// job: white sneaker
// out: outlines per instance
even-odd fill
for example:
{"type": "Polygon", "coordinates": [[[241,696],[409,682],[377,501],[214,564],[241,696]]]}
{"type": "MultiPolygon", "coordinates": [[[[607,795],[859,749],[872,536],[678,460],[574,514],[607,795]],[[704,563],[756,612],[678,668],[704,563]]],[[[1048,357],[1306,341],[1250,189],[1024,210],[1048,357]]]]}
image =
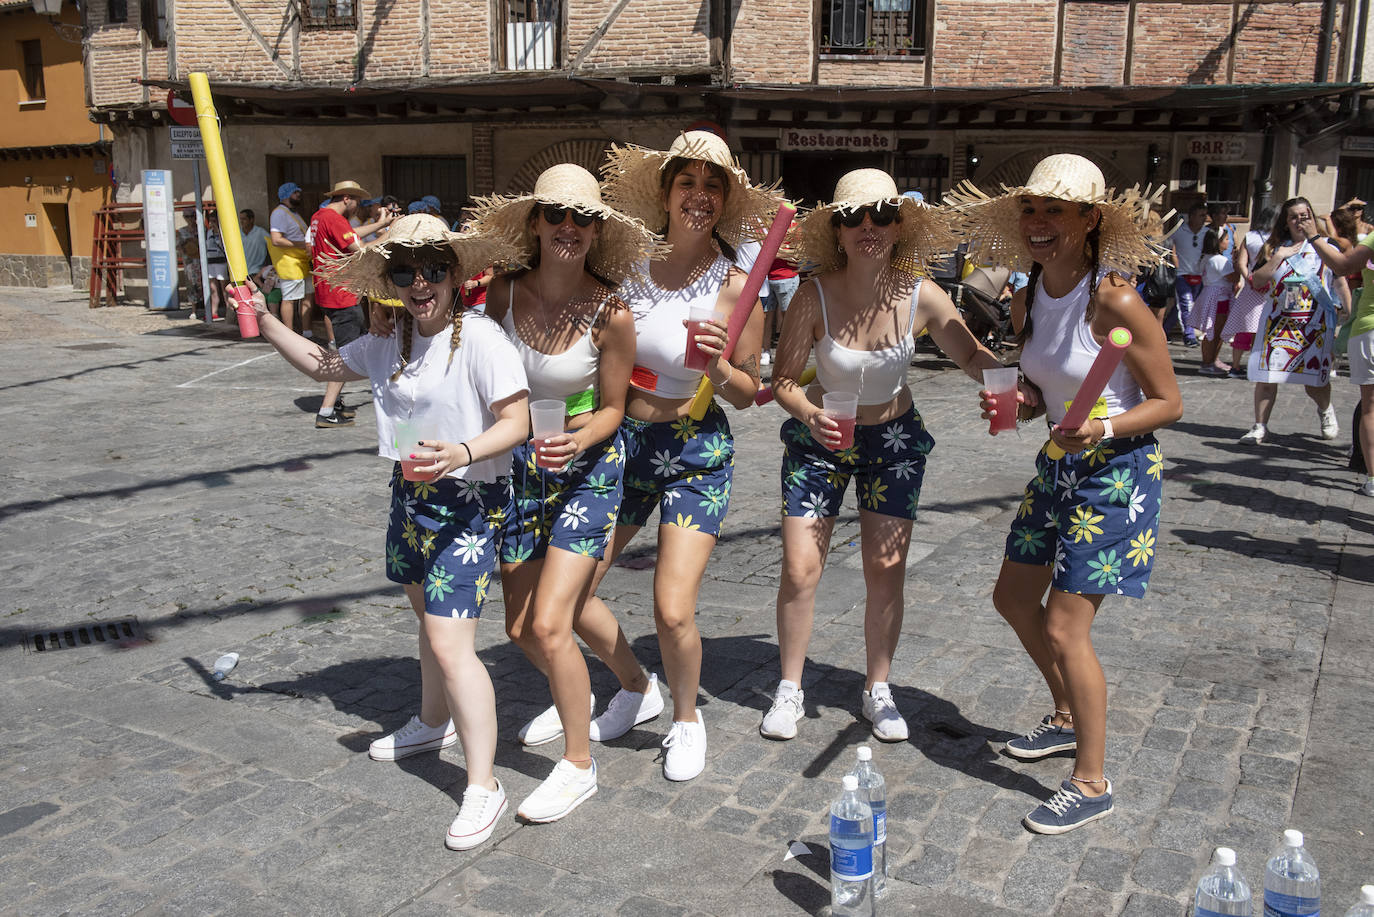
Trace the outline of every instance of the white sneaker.
{"type": "Polygon", "coordinates": [[[1362,484],[1358,490],[1359,493],[1365,496],[1374,497],[1374,477],[1370,477],[1362,484]]]}
{"type": "Polygon", "coordinates": [[[1339,432],[1339,427],[1336,413],[1334,407],[1329,405],[1325,410],[1319,412],[1320,432],[1321,438],[1325,440],[1332,440],[1336,439],[1339,432]]]}
{"type": "Polygon", "coordinates": [[[873,735],[880,740],[886,742],[905,741],[909,736],[908,725],[898,710],[887,683],[875,682],[870,691],[864,691],[862,697],[862,710],[864,717],[871,722],[873,735]]]}
{"type": "Polygon", "coordinates": [[[412,716],[408,722],[398,730],[371,743],[368,756],[373,760],[384,761],[398,760],[415,754],[448,747],[457,741],[456,730],[451,719],[438,727],[427,726],[416,716],[412,716]]]}
{"type": "Polygon", "coordinates": [[[590,723],[590,737],[592,741],[604,742],[620,737],[636,725],[656,718],[664,710],[664,703],[657,681],[657,674],[650,674],[648,690],[642,694],[621,688],[612,699],[606,711],[590,723]]]}
{"type": "Polygon", "coordinates": [[[771,364],[771,358],[768,350],[763,350],[760,357],[760,365],[766,366],[771,364]]]}
{"type": "Polygon", "coordinates": [[[781,740],[793,739],[797,733],[797,724],[804,716],[803,698],[805,693],[799,689],[786,692],[779,686],[770,708],[763,718],[759,731],[764,737],[781,740]]]}
{"type": "Polygon", "coordinates": [[[490,837],[497,821],[506,810],[508,805],[504,788],[497,779],[498,788],[494,791],[489,791],[479,786],[468,786],[464,793],[460,811],[449,828],[445,842],[446,847],[453,850],[467,850],[479,845],[490,837]]]}
{"type": "MultiPolygon", "coordinates": [[[[526,746],[538,746],[552,741],[563,735],[564,730],[556,706],[552,705],[523,726],[518,733],[519,741],[526,746]]],[[[594,714],[596,701],[593,694],[590,699],[590,713],[594,714]]]]}
{"type": "Polygon", "coordinates": [[[1240,438],[1240,442],[1244,444],[1259,444],[1263,442],[1267,433],[1266,425],[1259,423],[1255,423],[1247,433],[1240,438]]]}
{"type": "Polygon", "coordinates": [[[696,709],[696,722],[673,721],[671,730],[661,744],[667,749],[664,761],[664,778],[674,781],[687,781],[697,776],[704,771],[707,745],[707,738],[701,711],[696,709]]]}
{"type": "Polygon", "coordinates": [[[549,776],[522,802],[517,811],[517,815],[531,822],[552,822],[562,818],[591,796],[597,792],[597,768],[594,758],[589,769],[581,769],[566,759],[560,759],[549,776]]]}

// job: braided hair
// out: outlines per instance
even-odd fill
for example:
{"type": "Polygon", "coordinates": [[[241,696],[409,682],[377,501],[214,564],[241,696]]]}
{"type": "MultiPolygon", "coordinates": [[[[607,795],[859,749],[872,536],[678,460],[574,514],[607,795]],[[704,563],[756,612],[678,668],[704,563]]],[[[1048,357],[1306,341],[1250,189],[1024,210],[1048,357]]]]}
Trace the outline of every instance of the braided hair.
{"type": "MultiPolygon", "coordinates": [[[[1090,287],[1089,298],[1084,317],[1085,322],[1091,322],[1096,310],[1096,292],[1099,283],[1101,220],[1086,234],[1086,242],[1090,263],[1090,287]]],[[[1028,277],[1022,329],[1014,338],[1012,343],[1017,346],[1022,346],[1029,338],[1032,332],[1032,311],[1036,286],[1042,271],[1042,265],[1034,260],[1028,277]]],[[[1088,213],[1093,205],[1089,204],[1080,204],[1080,213],[1088,213]]]]}

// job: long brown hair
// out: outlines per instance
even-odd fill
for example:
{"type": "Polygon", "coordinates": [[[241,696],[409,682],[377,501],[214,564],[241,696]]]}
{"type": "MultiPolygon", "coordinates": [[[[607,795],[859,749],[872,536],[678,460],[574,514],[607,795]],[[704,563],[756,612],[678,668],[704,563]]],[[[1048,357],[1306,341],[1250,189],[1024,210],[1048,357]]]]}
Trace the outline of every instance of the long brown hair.
{"type": "Polygon", "coordinates": [[[1306,205],[1311,213],[1315,214],[1309,201],[1304,197],[1295,197],[1287,200],[1279,207],[1268,238],[1258,253],[1256,260],[1258,265],[1262,265],[1268,262],[1276,249],[1284,244],[1293,242],[1288,231],[1287,222],[1290,208],[1300,205],[1306,205]]]}
{"type": "MultiPolygon", "coordinates": [[[[1095,314],[1097,288],[1099,284],[1101,219],[1086,235],[1086,246],[1090,262],[1090,287],[1089,298],[1085,313],[1084,322],[1091,322],[1095,314]]],[[[1039,262],[1033,261],[1028,277],[1022,329],[1013,339],[1012,343],[1017,346],[1022,346],[1030,337],[1032,330],[1032,322],[1031,311],[1033,306],[1036,286],[1043,267],[1039,262]]],[[[1093,204],[1079,203],[1080,214],[1085,215],[1092,211],[1093,204]]]]}
{"type": "MultiPolygon", "coordinates": [[[[661,190],[665,197],[677,175],[681,173],[695,162],[701,161],[706,165],[711,174],[722,183],[724,200],[728,200],[732,185],[731,176],[724,167],[716,163],[704,160],[696,160],[683,157],[673,157],[664,167],[660,181],[661,190]]],[[[726,258],[733,262],[736,256],[735,249],[723,240],[713,226],[712,237],[726,258]]],[[[659,233],[666,236],[667,226],[666,224],[659,233]]]]}

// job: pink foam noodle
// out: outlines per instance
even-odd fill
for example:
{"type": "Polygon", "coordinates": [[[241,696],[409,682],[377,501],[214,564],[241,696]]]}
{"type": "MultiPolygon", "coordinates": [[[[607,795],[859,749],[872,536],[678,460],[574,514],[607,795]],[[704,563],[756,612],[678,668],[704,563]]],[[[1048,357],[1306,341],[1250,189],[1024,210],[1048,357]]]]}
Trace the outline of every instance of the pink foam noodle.
{"type": "MultiPolygon", "coordinates": [[[[1069,432],[1076,431],[1086,422],[1112,375],[1120,364],[1132,340],[1131,332],[1127,328],[1119,326],[1112,329],[1079,388],[1064,417],[1055,427],[1059,430],[1069,432]]],[[[1046,448],[1047,454],[1056,461],[1066,454],[1052,441],[1046,448]]]]}

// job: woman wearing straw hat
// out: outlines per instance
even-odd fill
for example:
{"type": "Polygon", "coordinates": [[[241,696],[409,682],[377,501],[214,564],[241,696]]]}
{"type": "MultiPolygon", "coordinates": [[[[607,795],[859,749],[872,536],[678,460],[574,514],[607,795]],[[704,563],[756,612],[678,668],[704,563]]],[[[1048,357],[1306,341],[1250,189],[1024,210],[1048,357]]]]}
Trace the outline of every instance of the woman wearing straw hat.
{"type": "Polygon", "coordinates": [[[565,433],[517,448],[513,468],[514,503],[507,517],[502,546],[502,577],[508,634],[548,680],[555,704],[521,729],[522,743],[536,746],[564,736],[564,753],[549,777],[521,804],[516,813],[529,821],[550,822],[563,817],[597,791],[597,768],[590,751],[589,729],[592,700],[587,665],[572,630],[619,513],[624,446],[619,432],[635,349],[634,318],[612,289],[643,260],[657,253],[658,241],[642,223],[604,206],[596,177],[578,165],[561,163],[540,174],[532,194],[484,200],[475,217],[476,231],[519,240],[516,257],[531,269],[494,278],[488,290],[486,313],[504,327],[521,356],[533,401],[552,398],[566,405],[565,433]]]}
{"type": "Polygon", "coordinates": [[[865,633],[868,672],[860,706],[876,738],[885,741],[905,741],[909,730],[893,699],[887,680],[902,625],[905,566],[927,455],[934,443],[914,406],[906,378],[917,335],[926,328],[943,351],[974,379],[981,379],[981,370],[1002,364],[971,335],[948,296],[938,285],[920,279],[930,261],[958,244],[943,213],[898,193],[893,177],[878,169],[847,172],[837,184],[833,201],[802,218],[795,233],[797,262],[816,264],[818,276],[797,292],[779,345],[773,383],[776,400],[792,417],[782,425],[783,571],[776,605],[782,680],[759,728],[762,736],[790,740],[803,714],[801,681],[814,615],[815,597],[833,528],[851,478],[857,480],[866,592],[865,633]],[[856,425],[851,444],[842,448],[840,425],[822,409],[825,393],[857,394],[856,425]],[[797,381],[815,349],[818,381],[807,390],[797,381]]]}
{"type": "Polygon", "coordinates": [[[606,742],[659,715],[664,706],[655,676],[646,676],[608,607],[594,592],[611,565],[657,507],[659,518],[654,610],[660,650],[673,701],[673,723],[665,740],[664,775],[669,780],[690,780],[705,769],[706,729],[696,701],[701,669],[701,638],[695,622],[697,593],[729,502],[734,446],[725,414],[713,401],[702,421],[693,420],[688,411],[704,371],[685,368],[687,315],[692,305],[714,306],[716,318],[705,322],[691,343],[707,356],[704,374],[722,397],[739,409],[750,405],[757,390],[763,313],[755,308],[728,362],[722,355],[727,342],[725,317],[735,306],[746,276],[729,262],[734,245],[763,235],[782,198],[750,183],[721,138],[704,130],[681,134],[667,151],[615,148],[605,169],[608,201],[618,210],[664,232],[671,251],[664,260],[648,263],[618,291],[635,318],[637,351],[622,429],[625,443],[624,494],[610,546],[596,569],[591,594],[574,626],[577,633],[612,669],[622,686],[605,712],[591,723],[591,739],[606,742]]]}
{"type": "Polygon", "coordinates": [[[455,290],[462,279],[510,249],[502,240],[449,233],[441,220],[426,214],[396,219],[386,238],[328,266],[328,281],[355,294],[400,301],[404,306],[397,335],[366,335],[334,352],[295,334],[269,313],[261,296],[255,297],[261,333],[292,365],[317,381],[372,380],[380,455],[395,462],[391,479],[392,499],[386,543],[386,577],[402,585],[420,622],[419,651],[422,682],[421,711],[395,732],[371,743],[371,758],[393,760],[462,742],[469,779],[461,807],[446,836],[447,847],[465,850],[486,841],[507,805],[503,786],[492,775],[497,731],[493,683],[475,651],[476,622],[495,567],[500,522],[509,502],[510,452],[528,433],[527,385],[518,355],[498,325],[480,314],[463,312],[455,290]]]}
{"type": "MultiPolygon", "coordinates": [[[[1010,624],[1046,681],[1055,711],[1024,736],[1008,742],[1007,754],[1030,761],[1075,748],[1074,767],[1057,792],[1024,819],[1025,826],[1039,833],[1061,834],[1108,814],[1112,808],[1112,785],[1105,775],[1106,683],[1092,644],[1090,627],[1106,593],[1143,597],[1153,562],[1161,500],[1162,453],[1153,432],[1179,419],[1183,406],[1162,329],[1127,278],[1164,257],[1160,241],[1143,228],[1150,201],[1134,189],[1119,195],[1107,189],[1101,171],[1084,157],[1057,153],[1038,163],[1026,184],[989,199],[968,184],[945,200],[963,213],[971,251],[977,260],[1030,270],[1030,283],[1012,301],[1013,325],[1023,346],[1020,418],[1048,413],[1051,441],[1064,455],[1056,461],[1044,447],[1011,529],[994,594],[995,607],[1010,624]],[[1074,431],[1057,427],[1111,329],[1123,325],[1133,339],[1087,422],[1074,431]]],[[[993,413],[989,392],[983,391],[984,417],[993,413]]]]}

